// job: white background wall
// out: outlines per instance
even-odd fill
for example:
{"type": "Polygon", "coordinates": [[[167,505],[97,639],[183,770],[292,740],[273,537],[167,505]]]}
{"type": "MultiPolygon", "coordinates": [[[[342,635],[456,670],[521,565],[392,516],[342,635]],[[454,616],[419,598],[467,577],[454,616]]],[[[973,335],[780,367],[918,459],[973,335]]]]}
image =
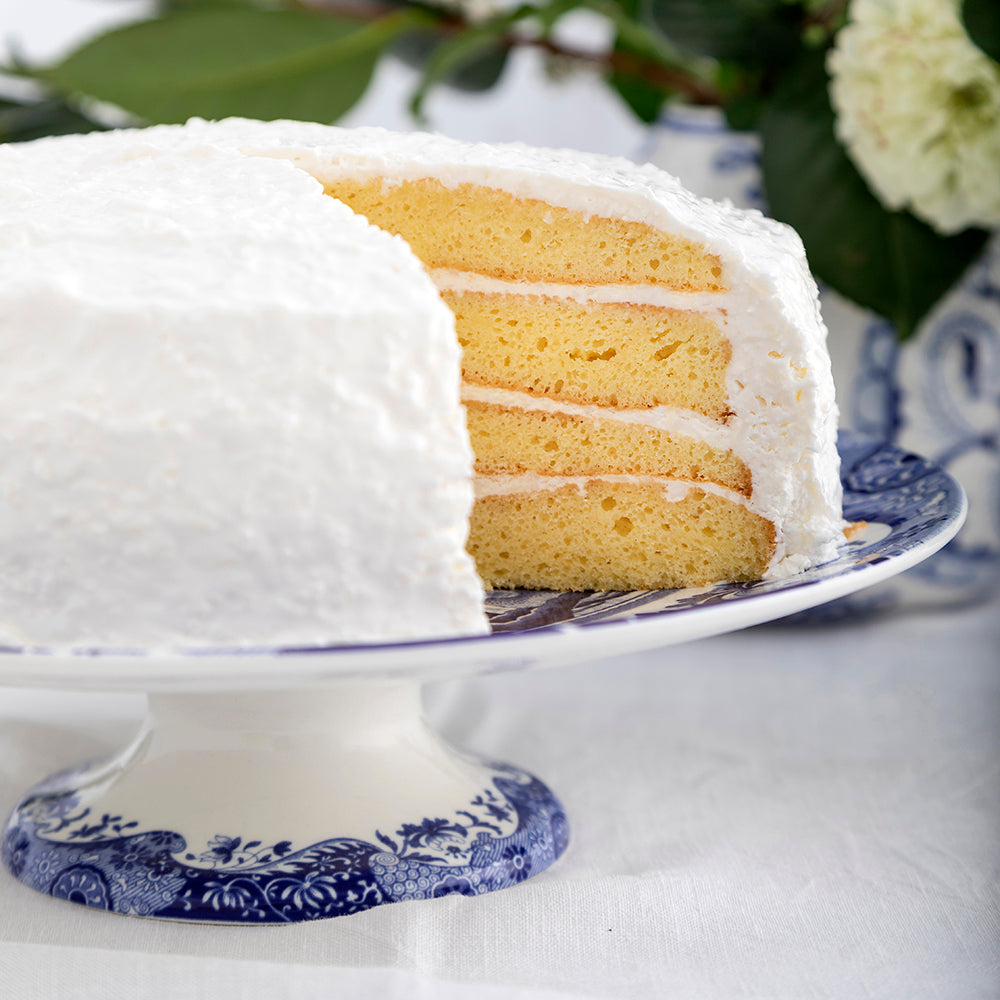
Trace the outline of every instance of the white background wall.
{"type": "MultiPolygon", "coordinates": [[[[540,53],[521,50],[512,55],[500,85],[488,94],[470,95],[439,87],[426,105],[430,128],[463,139],[498,141],[514,140],[622,155],[635,154],[642,142],[644,127],[593,72],[579,71],[556,83],[549,79],[540,53]]],[[[29,61],[50,62],[96,33],[143,15],[151,7],[147,0],[0,0],[0,52],[16,51],[29,61]]],[[[417,127],[406,111],[407,99],[418,77],[413,70],[394,60],[382,60],[370,90],[342,124],[377,124],[398,130],[417,127]]],[[[565,35],[578,45],[599,45],[606,36],[604,24],[583,14],[565,25],[565,35]]]]}

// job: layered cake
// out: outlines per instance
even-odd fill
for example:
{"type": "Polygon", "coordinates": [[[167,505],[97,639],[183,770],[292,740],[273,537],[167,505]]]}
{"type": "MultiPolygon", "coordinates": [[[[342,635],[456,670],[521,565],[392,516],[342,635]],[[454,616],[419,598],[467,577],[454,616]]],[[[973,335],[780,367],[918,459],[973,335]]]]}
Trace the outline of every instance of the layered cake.
{"type": "MultiPolygon", "coordinates": [[[[193,606],[178,616],[166,599],[148,595],[180,623],[173,636],[236,641],[372,638],[419,589],[408,634],[459,634],[481,629],[480,590],[460,546],[466,531],[479,576],[487,586],[569,589],[661,588],[788,575],[832,556],[842,534],[833,388],[815,290],[796,234],[762,217],[696,199],[661,171],[620,160],[517,146],[472,145],[433,136],[293,123],[228,120],[40,141],[3,154],[2,169],[30,198],[2,208],[16,238],[2,243],[18,265],[0,279],[2,301],[23,300],[22,310],[0,318],[6,377],[35,394],[48,374],[45,409],[73,387],[93,425],[73,472],[56,469],[60,485],[88,493],[94,456],[118,463],[119,436],[135,435],[140,445],[125,465],[152,486],[165,475],[138,460],[144,444],[172,453],[171,420],[182,423],[195,450],[213,438],[229,463],[216,470],[210,460],[173,473],[192,488],[158,505],[153,487],[123,499],[107,486],[78,517],[54,508],[15,549],[25,566],[46,537],[51,560],[32,579],[8,571],[0,589],[0,623],[29,598],[37,607],[75,605],[82,576],[98,582],[122,573],[137,587],[149,569],[133,557],[146,545],[182,563],[203,534],[212,540],[190,565],[193,606]],[[215,613],[231,594],[266,588],[276,605],[249,633],[215,613]],[[100,533],[115,537],[128,524],[139,548],[83,570],[100,533]],[[352,582],[372,624],[354,629],[355,612],[319,611],[326,598],[335,604],[352,582]],[[33,374],[24,332],[55,328],[41,370],[33,374]],[[143,388],[164,363],[174,380],[158,397],[143,388]],[[31,311],[53,286],[61,313],[31,311]],[[470,439],[475,458],[475,501],[466,493],[470,439]],[[262,564],[277,551],[290,558],[268,578],[262,564]],[[457,405],[459,352],[468,438],[457,405]],[[121,346],[141,351],[142,365],[118,361],[121,346]],[[315,548],[304,525],[315,517],[324,544],[315,548]],[[277,511],[293,495],[296,526],[277,511]],[[310,583],[293,580],[300,559],[310,583]],[[197,512],[211,496],[212,520],[197,512]],[[160,541],[144,540],[153,523],[160,541]]],[[[13,536],[52,476],[25,453],[21,512],[5,519],[13,536]]],[[[45,430],[55,451],[81,429],[45,430]]],[[[40,400],[29,415],[48,425],[40,400]]],[[[10,441],[35,447],[19,430],[10,441]]]]}

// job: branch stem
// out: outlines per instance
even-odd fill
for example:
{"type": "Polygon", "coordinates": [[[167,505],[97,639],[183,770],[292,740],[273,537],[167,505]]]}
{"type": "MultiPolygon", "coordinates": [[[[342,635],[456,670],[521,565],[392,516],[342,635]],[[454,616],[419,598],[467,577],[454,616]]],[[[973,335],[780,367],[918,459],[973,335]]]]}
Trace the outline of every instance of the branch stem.
{"type": "MultiPolygon", "coordinates": [[[[564,44],[547,35],[536,35],[526,31],[511,30],[499,38],[499,43],[510,48],[534,48],[603,73],[615,72],[639,77],[668,90],[681,93],[689,102],[699,105],[721,105],[724,97],[717,87],[697,75],[642,55],[618,50],[599,51],[582,49],[564,44]]],[[[398,12],[400,8],[373,0],[294,0],[304,8],[339,17],[370,21],[398,12]]],[[[432,29],[448,35],[454,35],[476,25],[458,11],[432,9],[436,19],[432,29]]],[[[431,14],[432,8],[421,4],[421,8],[431,14]]]]}

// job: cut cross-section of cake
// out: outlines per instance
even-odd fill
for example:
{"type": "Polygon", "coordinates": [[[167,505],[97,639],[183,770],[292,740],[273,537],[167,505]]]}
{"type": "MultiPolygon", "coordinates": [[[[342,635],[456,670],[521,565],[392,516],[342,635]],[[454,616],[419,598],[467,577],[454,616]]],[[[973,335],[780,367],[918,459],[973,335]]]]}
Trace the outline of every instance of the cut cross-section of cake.
{"type": "Polygon", "coordinates": [[[425,264],[453,312],[463,353],[463,396],[476,463],[476,498],[468,544],[483,580],[491,586],[566,589],[664,588],[787,575],[831,557],[842,536],[834,390],[816,292],[797,234],[765,217],[697,199],[662,171],[616,159],[513,145],[474,145],[434,136],[232,121],[203,127],[206,136],[225,136],[249,153],[288,157],[323,183],[325,190],[379,227],[402,236],[425,264]]]}

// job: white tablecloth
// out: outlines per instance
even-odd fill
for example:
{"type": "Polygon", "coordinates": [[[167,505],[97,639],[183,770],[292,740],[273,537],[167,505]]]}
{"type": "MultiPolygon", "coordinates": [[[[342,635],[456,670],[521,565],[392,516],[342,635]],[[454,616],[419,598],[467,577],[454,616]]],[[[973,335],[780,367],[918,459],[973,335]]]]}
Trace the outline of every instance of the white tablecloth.
{"type": "MultiPolygon", "coordinates": [[[[553,786],[569,813],[573,837],[567,854],[552,868],[512,889],[490,895],[384,906],[350,918],[287,927],[235,929],[152,922],[95,912],[44,897],[0,874],[0,996],[185,996],[218,998],[269,996],[522,997],[573,996],[703,998],[969,999],[1000,996],[1000,604],[964,612],[820,627],[770,626],[657,652],[573,667],[452,682],[427,690],[427,715],[438,729],[462,746],[525,766],[553,786]]],[[[144,705],[140,696],[2,691],[0,697],[0,806],[6,811],[23,788],[53,770],[121,744],[132,733],[144,705]]]]}

